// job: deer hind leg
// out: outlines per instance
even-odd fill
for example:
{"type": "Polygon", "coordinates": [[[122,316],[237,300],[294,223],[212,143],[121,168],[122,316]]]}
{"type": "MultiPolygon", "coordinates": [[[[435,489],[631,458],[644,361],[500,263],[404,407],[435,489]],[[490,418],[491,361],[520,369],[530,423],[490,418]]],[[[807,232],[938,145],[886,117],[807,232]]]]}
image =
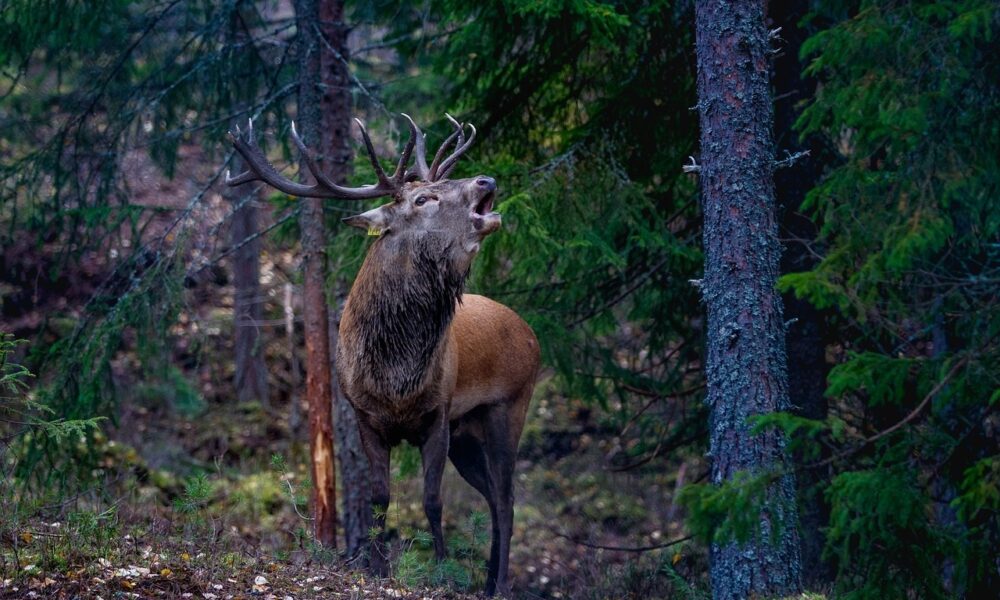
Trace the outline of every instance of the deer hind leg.
{"type": "Polygon", "coordinates": [[[369,567],[373,573],[381,577],[388,576],[387,552],[384,539],[386,516],[390,500],[390,476],[389,469],[390,448],[388,442],[369,425],[360,410],[357,417],[361,442],[370,466],[372,493],[371,503],[373,515],[373,525],[377,533],[369,545],[369,567]]]}
{"type": "Polygon", "coordinates": [[[426,438],[421,446],[421,452],[424,482],[424,508],[429,524],[434,543],[435,556],[439,560],[443,560],[446,555],[442,527],[442,516],[441,487],[443,472],[449,448],[449,433],[447,416],[444,410],[440,410],[436,416],[426,438]]]}
{"type": "Polygon", "coordinates": [[[489,500],[493,511],[493,540],[491,552],[491,571],[495,572],[494,587],[487,586],[487,594],[497,593],[508,598],[511,592],[508,580],[508,565],[513,523],[513,472],[517,449],[517,443],[520,436],[520,423],[511,421],[512,405],[503,403],[489,406],[485,416],[484,426],[485,434],[485,453],[490,496],[489,500]]]}
{"type": "Polygon", "coordinates": [[[488,501],[493,526],[491,550],[487,573],[486,589],[488,594],[492,595],[496,587],[498,557],[498,523],[496,506],[491,488],[492,484],[487,464],[483,426],[487,407],[479,407],[458,421],[452,429],[452,434],[449,450],[449,457],[461,476],[488,501]]]}

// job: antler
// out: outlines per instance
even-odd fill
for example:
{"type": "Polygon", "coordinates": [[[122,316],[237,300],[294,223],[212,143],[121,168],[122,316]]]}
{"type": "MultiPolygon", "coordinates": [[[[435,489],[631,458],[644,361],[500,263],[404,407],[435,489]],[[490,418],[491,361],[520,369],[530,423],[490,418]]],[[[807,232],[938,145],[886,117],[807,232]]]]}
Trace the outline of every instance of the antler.
{"type": "Polygon", "coordinates": [[[427,165],[425,139],[424,135],[409,115],[401,114],[409,123],[411,131],[411,138],[416,140],[415,149],[416,147],[415,163],[416,173],[420,179],[429,182],[438,181],[447,178],[460,157],[467,151],[475,138],[476,128],[469,123],[472,133],[466,142],[464,135],[464,125],[455,120],[452,116],[446,113],[446,116],[456,129],[439,147],[430,166],[427,165]],[[454,143],[455,147],[454,152],[442,161],[446,149],[454,143]]]}
{"type": "Polygon", "coordinates": [[[379,163],[369,136],[362,122],[355,118],[361,130],[363,139],[378,180],[377,184],[352,188],[338,185],[321,172],[314,154],[307,148],[292,123],[292,139],[304,158],[306,164],[316,181],[313,185],[300,184],[285,178],[271,165],[254,140],[252,118],[249,123],[248,134],[245,139],[237,125],[236,131],[229,134],[235,148],[247,162],[249,169],[235,177],[226,174],[226,185],[234,186],[254,181],[262,181],[288,194],[301,197],[349,199],[364,199],[396,195],[401,189],[405,179],[406,166],[418,137],[415,128],[411,126],[411,136],[403,150],[395,171],[391,177],[387,176],[379,163]]]}

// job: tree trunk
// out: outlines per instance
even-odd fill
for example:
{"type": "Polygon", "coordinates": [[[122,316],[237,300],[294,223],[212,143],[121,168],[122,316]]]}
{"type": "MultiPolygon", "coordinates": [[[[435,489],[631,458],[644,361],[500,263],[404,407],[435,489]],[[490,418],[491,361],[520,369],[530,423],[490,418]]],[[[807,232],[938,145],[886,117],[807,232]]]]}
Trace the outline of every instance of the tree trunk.
{"type": "MultiPolygon", "coordinates": [[[[260,328],[263,311],[263,302],[259,279],[260,240],[245,241],[257,234],[256,185],[246,185],[228,188],[222,194],[234,207],[238,207],[232,217],[230,235],[233,248],[242,244],[231,256],[231,266],[233,274],[234,300],[235,391],[238,402],[258,401],[266,405],[268,401],[267,371],[264,359],[260,328]]],[[[238,156],[234,156],[231,169],[235,172],[241,172],[244,163],[238,156]]]]}
{"type": "MultiPolygon", "coordinates": [[[[779,158],[786,152],[793,153],[808,150],[810,155],[775,173],[776,200],[781,212],[780,225],[781,237],[788,239],[781,261],[781,274],[811,270],[817,261],[809,246],[816,238],[816,225],[799,211],[807,193],[816,185],[821,174],[824,150],[821,142],[815,135],[801,142],[793,127],[799,115],[802,101],[813,96],[815,81],[801,78],[804,65],[799,62],[799,51],[808,34],[799,24],[810,9],[809,3],[798,0],[771,0],[768,8],[772,17],[771,27],[780,27],[781,51],[772,62],[775,103],[774,129],[779,158]]],[[[822,315],[808,302],[786,293],[783,297],[786,320],[790,323],[786,332],[790,405],[796,414],[811,419],[824,419],[827,415],[826,382],[829,366],[826,362],[822,315]]],[[[829,509],[819,488],[826,479],[825,474],[814,470],[799,474],[800,533],[803,583],[809,589],[824,587],[834,576],[831,563],[821,560],[825,539],[822,529],[828,521],[829,509]]],[[[795,462],[800,465],[804,459],[794,455],[795,462]]]]}
{"type": "MultiPolygon", "coordinates": [[[[257,234],[257,185],[245,185],[236,187],[225,186],[222,195],[234,208],[230,229],[230,246],[238,248],[229,260],[233,274],[234,296],[234,384],[237,401],[242,402],[260,401],[263,405],[268,403],[267,371],[265,362],[259,325],[263,314],[263,306],[259,274],[260,239],[248,240],[257,234]]],[[[229,44],[234,47],[244,44],[247,38],[246,29],[241,26],[239,11],[241,7],[237,5],[231,14],[228,35],[229,44]]],[[[244,161],[237,155],[233,155],[231,170],[237,173],[244,171],[244,161]]],[[[234,110],[239,113],[245,106],[235,106],[234,110]]]]}
{"type": "MultiPolygon", "coordinates": [[[[310,449],[313,485],[314,533],[317,541],[327,548],[336,548],[336,504],[334,454],[332,435],[332,395],[328,322],[328,307],[324,292],[326,236],[321,199],[301,199],[300,225],[304,275],[303,286],[303,312],[306,349],[306,396],[309,414],[310,449]]],[[[319,90],[321,86],[320,47],[316,26],[320,18],[316,0],[295,0],[299,61],[298,119],[305,144],[316,146],[322,126],[319,90]]]]}
{"type": "MultiPolygon", "coordinates": [[[[334,182],[345,184],[350,171],[352,155],[350,142],[351,112],[350,78],[348,64],[348,28],[343,22],[344,0],[319,0],[319,28],[325,41],[321,41],[320,51],[321,71],[323,80],[321,106],[322,125],[319,146],[324,170],[334,182]]],[[[366,547],[371,523],[371,496],[368,461],[362,449],[354,410],[339,388],[335,367],[339,319],[335,318],[331,320],[329,335],[332,360],[329,364],[331,370],[337,451],[340,466],[341,484],[342,518],[347,556],[353,557],[366,547]]]]}
{"type": "MultiPolygon", "coordinates": [[[[331,367],[333,378],[336,444],[337,455],[340,468],[342,515],[346,555],[351,558],[359,556],[362,551],[366,549],[372,524],[370,468],[362,447],[355,412],[339,387],[339,381],[336,374],[334,357],[331,367]]],[[[339,338],[339,318],[331,321],[330,332],[331,348],[336,348],[339,338]]]]}
{"type": "MultiPolygon", "coordinates": [[[[775,289],[780,256],[773,182],[772,102],[769,85],[768,32],[764,24],[766,0],[702,0],[696,4],[696,39],[702,163],[700,173],[703,197],[705,266],[703,288],[707,311],[707,375],[713,484],[721,484],[740,471],[758,475],[785,467],[783,436],[773,430],[752,436],[748,417],[789,409],[781,297],[775,289]]],[[[746,542],[713,543],[710,550],[710,573],[714,599],[728,599],[788,595],[800,590],[799,542],[797,533],[794,478],[789,474],[778,476],[767,490],[758,534],[746,542]],[[775,539],[771,526],[779,524],[775,539]]]]}

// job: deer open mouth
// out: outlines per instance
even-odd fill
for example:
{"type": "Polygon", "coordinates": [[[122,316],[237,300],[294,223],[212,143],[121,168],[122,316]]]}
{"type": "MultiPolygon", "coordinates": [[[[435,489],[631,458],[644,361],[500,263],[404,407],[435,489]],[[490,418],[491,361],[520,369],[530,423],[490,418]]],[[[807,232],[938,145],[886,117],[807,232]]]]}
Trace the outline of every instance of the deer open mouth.
{"type": "Polygon", "coordinates": [[[484,216],[492,212],[494,203],[495,193],[494,191],[490,191],[479,200],[475,206],[474,211],[477,215],[484,216]]]}

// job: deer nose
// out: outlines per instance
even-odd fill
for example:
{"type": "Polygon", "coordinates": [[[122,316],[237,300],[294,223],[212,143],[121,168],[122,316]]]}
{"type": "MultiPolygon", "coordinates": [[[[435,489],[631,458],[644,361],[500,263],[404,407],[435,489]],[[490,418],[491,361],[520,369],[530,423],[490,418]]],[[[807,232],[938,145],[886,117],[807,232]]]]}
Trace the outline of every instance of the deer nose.
{"type": "Polygon", "coordinates": [[[494,179],[490,177],[484,176],[479,176],[476,181],[476,185],[483,189],[490,191],[496,190],[496,183],[494,179]]]}

